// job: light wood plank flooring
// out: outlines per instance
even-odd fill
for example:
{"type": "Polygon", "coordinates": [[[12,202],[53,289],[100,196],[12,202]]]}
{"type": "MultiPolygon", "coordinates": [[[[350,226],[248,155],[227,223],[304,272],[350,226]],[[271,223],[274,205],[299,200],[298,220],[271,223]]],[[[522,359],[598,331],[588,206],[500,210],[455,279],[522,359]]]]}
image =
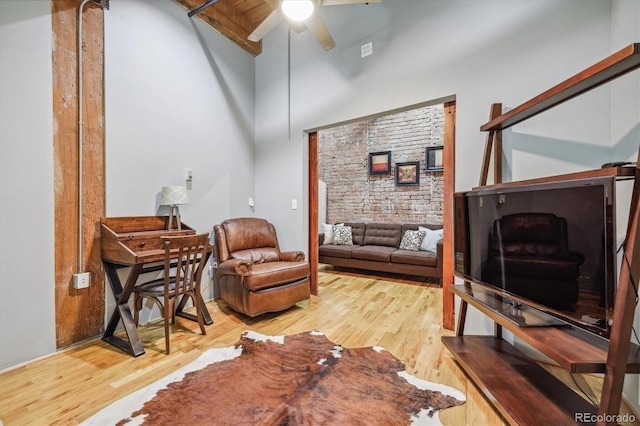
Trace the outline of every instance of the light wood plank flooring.
{"type": "MultiPolygon", "coordinates": [[[[267,315],[257,319],[249,319],[236,314],[220,300],[207,303],[215,323],[207,327],[207,336],[201,336],[196,323],[178,318],[179,326],[172,332],[172,354],[164,355],[163,329],[161,323],[139,327],[146,353],[136,359],[98,339],[88,341],[45,358],[0,374],[0,419],[6,426],[17,425],[76,424],[112,402],[133,391],[152,382],[195,359],[207,348],[229,346],[236,342],[243,331],[251,329],[266,334],[291,334],[311,330],[323,331],[329,339],[346,347],[381,345],[407,364],[407,372],[421,378],[451,386],[467,394],[467,402],[462,406],[444,410],[440,419],[448,425],[500,425],[504,422],[455,363],[440,342],[440,336],[453,334],[441,327],[442,310],[441,289],[414,281],[363,275],[345,272],[320,271],[319,295],[283,313],[267,315]]],[[[225,390],[211,388],[211,398],[225,390]]]]}

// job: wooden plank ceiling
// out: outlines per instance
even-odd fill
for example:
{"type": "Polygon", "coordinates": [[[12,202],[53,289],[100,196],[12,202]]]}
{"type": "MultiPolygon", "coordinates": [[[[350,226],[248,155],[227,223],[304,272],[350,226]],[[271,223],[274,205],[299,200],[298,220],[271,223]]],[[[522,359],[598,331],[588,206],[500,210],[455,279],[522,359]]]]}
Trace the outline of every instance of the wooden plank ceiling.
{"type": "MultiPolygon", "coordinates": [[[[193,18],[197,17],[250,53],[255,56],[259,55],[262,51],[262,43],[249,41],[247,38],[253,31],[278,5],[278,0],[220,0],[196,14],[193,18]]],[[[206,3],[208,0],[176,0],[176,2],[184,6],[187,11],[191,11],[206,3]]]]}

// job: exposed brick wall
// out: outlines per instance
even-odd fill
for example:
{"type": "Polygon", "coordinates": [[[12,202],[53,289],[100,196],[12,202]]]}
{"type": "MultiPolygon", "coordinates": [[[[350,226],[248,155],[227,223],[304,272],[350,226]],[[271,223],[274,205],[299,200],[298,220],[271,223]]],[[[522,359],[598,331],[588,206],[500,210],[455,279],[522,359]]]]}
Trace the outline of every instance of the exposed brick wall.
{"type": "Polygon", "coordinates": [[[425,147],[442,145],[444,125],[443,105],[440,104],[319,131],[319,178],[327,184],[327,224],[345,221],[395,223],[421,223],[442,224],[443,172],[425,172],[425,147]],[[395,163],[420,161],[420,186],[395,186],[395,163]],[[391,150],[391,174],[370,175],[368,171],[368,153],[391,150]]]}

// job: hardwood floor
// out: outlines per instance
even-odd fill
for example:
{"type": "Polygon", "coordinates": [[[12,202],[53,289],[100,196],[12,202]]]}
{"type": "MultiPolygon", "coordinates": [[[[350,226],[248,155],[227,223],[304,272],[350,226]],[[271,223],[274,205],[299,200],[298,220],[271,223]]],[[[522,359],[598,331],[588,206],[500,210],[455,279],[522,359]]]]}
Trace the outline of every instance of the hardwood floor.
{"type": "MultiPolygon", "coordinates": [[[[420,378],[452,386],[468,396],[464,405],[446,410],[440,416],[445,425],[502,425],[503,421],[487,401],[467,378],[440,343],[440,336],[453,334],[442,328],[442,289],[428,284],[408,280],[363,275],[347,272],[321,271],[319,275],[319,295],[285,312],[251,319],[235,314],[220,300],[208,302],[208,308],[215,323],[207,327],[207,336],[199,335],[198,324],[178,318],[179,325],[172,333],[172,354],[164,355],[163,329],[161,323],[139,327],[146,353],[138,358],[133,358],[99,339],[91,340],[42,359],[0,374],[0,420],[6,425],[76,424],[121,397],[164,376],[195,359],[207,348],[229,346],[236,342],[243,331],[251,329],[266,334],[291,334],[311,330],[323,331],[329,339],[346,347],[381,345],[406,363],[408,372],[420,378]]],[[[211,388],[211,397],[215,399],[215,393],[224,390],[211,388]]]]}

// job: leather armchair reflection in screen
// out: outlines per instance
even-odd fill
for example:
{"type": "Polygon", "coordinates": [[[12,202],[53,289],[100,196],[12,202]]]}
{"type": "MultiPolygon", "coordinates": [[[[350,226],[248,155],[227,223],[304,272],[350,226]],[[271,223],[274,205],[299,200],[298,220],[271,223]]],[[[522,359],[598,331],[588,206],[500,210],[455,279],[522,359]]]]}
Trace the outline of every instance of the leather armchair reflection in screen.
{"type": "Polygon", "coordinates": [[[489,243],[489,256],[487,264],[488,279],[494,284],[509,292],[557,309],[573,310],[578,299],[578,281],[580,265],[586,260],[583,254],[568,247],[567,219],[548,213],[519,213],[507,215],[495,221],[489,243]]]}
{"type": "Polygon", "coordinates": [[[268,312],[280,311],[291,307],[295,304],[310,297],[310,285],[309,281],[310,267],[302,251],[280,252],[275,227],[265,219],[255,218],[239,218],[228,220],[214,226],[218,267],[217,271],[220,285],[220,296],[232,309],[252,317],[268,312]]]}

